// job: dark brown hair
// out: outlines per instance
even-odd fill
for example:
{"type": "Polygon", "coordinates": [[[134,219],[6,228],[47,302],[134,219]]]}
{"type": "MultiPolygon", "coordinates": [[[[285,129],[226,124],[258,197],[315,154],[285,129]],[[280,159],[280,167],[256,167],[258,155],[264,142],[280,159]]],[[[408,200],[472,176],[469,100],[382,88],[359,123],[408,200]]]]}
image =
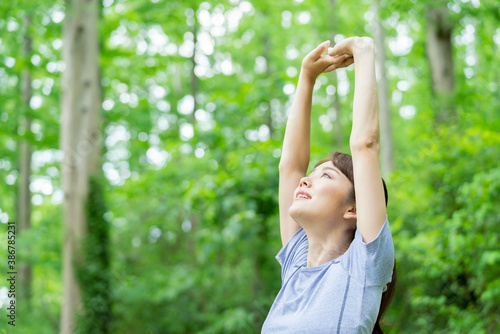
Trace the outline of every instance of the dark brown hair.
{"type": "MultiPolygon", "coordinates": [[[[316,164],[314,168],[326,162],[331,161],[335,167],[339,169],[350,181],[353,184],[346,200],[349,203],[355,203],[354,176],[352,158],[350,155],[338,152],[334,152],[329,155],[329,158],[322,159],[316,164]]],[[[387,286],[387,290],[382,295],[378,316],[372,334],[385,334],[381,328],[380,323],[394,295],[396,282],[396,260],[394,264],[391,282],[387,286]]],[[[388,202],[388,194],[386,185],[384,180],[382,180],[384,191],[386,207],[388,202]]]]}
{"type": "MultiPolygon", "coordinates": [[[[329,155],[328,159],[327,157],[319,161],[314,167],[315,168],[322,164],[326,162],[331,161],[335,167],[336,167],[349,179],[352,184],[351,190],[348,195],[347,201],[350,203],[355,203],[354,177],[352,157],[347,154],[338,152],[334,152],[329,155]]],[[[382,180],[384,189],[385,201],[387,207],[388,201],[388,195],[387,188],[385,182],[382,177],[382,180]]]]}

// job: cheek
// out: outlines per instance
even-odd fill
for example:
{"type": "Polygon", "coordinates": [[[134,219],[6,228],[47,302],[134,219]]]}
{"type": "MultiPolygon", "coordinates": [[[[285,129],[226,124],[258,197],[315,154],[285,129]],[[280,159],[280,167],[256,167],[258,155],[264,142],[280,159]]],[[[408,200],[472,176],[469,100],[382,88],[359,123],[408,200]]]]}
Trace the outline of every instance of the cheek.
{"type": "Polygon", "coordinates": [[[326,199],[331,202],[333,201],[337,201],[344,196],[345,196],[345,191],[343,187],[339,184],[335,182],[330,182],[332,183],[326,183],[322,185],[321,185],[320,189],[318,189],[321,193],[323,198],[326,199]]]}
{"type": "Polygon", "coordinates": [[[345,203],[348,195],[349,191],[345,186],[341,184],[336,183],[334,184],[326,184],[317,191],[321,192],[321,196],[318,196],[318,203],[325,207],[326,210],[330,211],[330,206],[334,211],[336,210],[345,203]]]}

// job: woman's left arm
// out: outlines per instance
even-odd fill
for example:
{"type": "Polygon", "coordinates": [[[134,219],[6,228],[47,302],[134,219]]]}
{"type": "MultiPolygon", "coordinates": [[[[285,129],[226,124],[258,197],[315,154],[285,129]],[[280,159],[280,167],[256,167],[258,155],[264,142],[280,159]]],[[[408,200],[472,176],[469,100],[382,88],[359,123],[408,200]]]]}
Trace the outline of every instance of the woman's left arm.
{"type": "Polygon", "coordinates": [[[355,82],[353,112],[353,125],[350,140],[350,146],[353,159],[353,163],[355,186],[357,225],[366,244],[373,241],[379,233],[386,219],[386,208],[384,192],[379,163],[380,140],[378,92],[375,71],[375,51],[373,39],[366,37],[351,37],[341,42],[329,51],[330,55],[348,53],[353,54],[355,69],[355,82]]]}

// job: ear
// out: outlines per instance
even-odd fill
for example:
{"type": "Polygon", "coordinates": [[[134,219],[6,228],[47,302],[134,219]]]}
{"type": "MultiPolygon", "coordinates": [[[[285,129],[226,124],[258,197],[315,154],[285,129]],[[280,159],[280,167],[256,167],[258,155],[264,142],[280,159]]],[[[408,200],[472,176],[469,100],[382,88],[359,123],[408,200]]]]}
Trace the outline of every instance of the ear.
{"type": "Polygon", "coordinates": [[[356,204],[353,203],[353,204],[348,205],[345,212],[343,216],[344,219],[357,219],[356,210],[356,204]]]}

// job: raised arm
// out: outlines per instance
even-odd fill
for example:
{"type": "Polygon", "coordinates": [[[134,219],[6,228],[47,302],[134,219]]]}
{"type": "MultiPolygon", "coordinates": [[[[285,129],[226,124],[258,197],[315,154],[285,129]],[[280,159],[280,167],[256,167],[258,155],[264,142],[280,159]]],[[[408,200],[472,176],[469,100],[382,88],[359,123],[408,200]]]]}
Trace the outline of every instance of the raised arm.
{"type": "Polygon", "coordinates": [[[365,243],[375,240],[386,219],[386,209],[383,185],[379,165],[380,135],[379,131],[378,94],[375,70],[375,53],[373,40],[368,37],[351,37],[342,41],[329,51],[330,55],[349,53],[353,56],[355,67],[355,84],[353,110],[353,125],[350,140],[350,144],[353,161],[356,203],[357,224],[365,243]]]}
{"type": "Polygon", "coordinates": [[[293,235],[300,227],[290,216],[288,212],[294,200],[293,194],[301,179],[306,174],[310,157],[310,120],[313,88],[317,77],[324,72],[328,72],[340,67],[348,66],[351,62],[344,62],[349,56],[342,55],[335,57],[325,55],[321,55],[328,49],[329,43],[328,41],[321,44],[303,59],[301,70],[295,95],[288,118],[285,133],[283,144],[282,153],[279,165],[279,203],[281,239],[284,246],[293,235]]]}

